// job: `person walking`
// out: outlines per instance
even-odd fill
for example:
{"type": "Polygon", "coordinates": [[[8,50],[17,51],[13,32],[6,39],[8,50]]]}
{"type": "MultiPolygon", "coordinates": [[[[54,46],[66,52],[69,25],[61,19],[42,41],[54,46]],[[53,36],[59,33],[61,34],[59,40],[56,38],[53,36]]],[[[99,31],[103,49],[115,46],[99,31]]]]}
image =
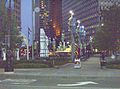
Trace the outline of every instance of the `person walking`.
{"type": "Polygon", "coordinates": [[[104,65],[105,66],[106,66],[105,53],[105,51],[102,51],[100,57],[100,64],[102,70],[104,65]]]}

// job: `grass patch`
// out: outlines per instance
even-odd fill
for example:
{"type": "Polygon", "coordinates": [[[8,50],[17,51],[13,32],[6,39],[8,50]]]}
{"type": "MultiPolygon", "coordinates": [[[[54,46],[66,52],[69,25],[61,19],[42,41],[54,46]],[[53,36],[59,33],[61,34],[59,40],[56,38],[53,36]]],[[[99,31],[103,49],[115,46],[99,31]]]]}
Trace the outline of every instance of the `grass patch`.
{"type": "Polygon", "coordinates": [[[50,67],[46,64],[34,63],[17,63],[19,64],[14,64],[14,68],[47,68],[50,67]]]}
{"type": "Polygon", "coordinates": [[[24,60],[16,61],[15,59],[14,64],[14,68],[47,68],[52,67],[52,63],[47,61],[39,60],[24,60]]]}

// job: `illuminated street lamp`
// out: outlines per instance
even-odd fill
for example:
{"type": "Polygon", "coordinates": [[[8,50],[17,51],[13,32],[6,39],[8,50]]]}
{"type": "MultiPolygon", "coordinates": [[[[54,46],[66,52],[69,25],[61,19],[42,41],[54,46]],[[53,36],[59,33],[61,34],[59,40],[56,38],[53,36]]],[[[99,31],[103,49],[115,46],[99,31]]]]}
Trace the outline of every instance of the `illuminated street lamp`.
{"type": "Polygon", "coordinates": [[[74,14],[74,13],[71,9],[69,12],[72,17],[74,14]]]}
{"type": "Polygon", "coordinates": [[[80,48],[80,42],[81,44],[80,38],[80,34],[79,36],[80,30],[79,32],[80,28],[80,20],[77,20],[77,27],[76,31],[77,31],[78,40],[79,44],[78,42],[80,48]]]}
{"type": "Polygon", "coordinates": [[[104,26],[104,23],[102,23],[101,26],[104,26]]]}
{"type": "Polygon", "coordinates": [[[80,20],[77,20],[77,22],[79,25],[80,27],[80,20]]]}
{"type": "Polygon", "coordinates": [[[73,62],[74,60],[74,37],[72,32],[74,24],[73,23],[73,16],[74,14],[72,10],[69,11],[70,15],[70,16],[68,20],[69,22],[68,21],[69,29],[70,33],[71,31],[71,41],[72,39],[71,46],[71,51],[72,55],[71,56],[73,62]]]}

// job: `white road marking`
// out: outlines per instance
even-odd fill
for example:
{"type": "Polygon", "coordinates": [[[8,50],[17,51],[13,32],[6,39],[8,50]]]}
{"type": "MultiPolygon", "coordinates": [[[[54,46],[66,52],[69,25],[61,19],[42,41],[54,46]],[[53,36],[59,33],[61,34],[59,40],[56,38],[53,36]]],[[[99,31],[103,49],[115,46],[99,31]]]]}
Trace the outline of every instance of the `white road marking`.
{"type": "Polygon", "coordinates": [[[0,82],[6,83],[5,82],[12,84],[29,84],[38,80],[34,79],[6,79],[4,80],[0,80],[0,82]]]}
{"type": "Polygon", "coordinates": [[[4,74],[14,74],[14,72],[4,72],[4,74]]]}
{"type": "Polygon", "coordinates": [[[87,82],[76,82],[82,85],[91,84],[98,84],[98,83],[90,81],[85,81],[87,82]]]}
{"type": "Polygon", "coordinates": [[[12,83],[10,84],[19,85],[25,85],[30,83],[12,83]]]}
{"type": "Polygon", "coordinates": [[[65,87],[74,86],[80,86],[90,84],[98,84],[98,83],[90,81],[85,81],[87,82],[78,82],[74,84],[57,84],[57,86],[65,86],[63,87],[67,86],[65,87]]]}

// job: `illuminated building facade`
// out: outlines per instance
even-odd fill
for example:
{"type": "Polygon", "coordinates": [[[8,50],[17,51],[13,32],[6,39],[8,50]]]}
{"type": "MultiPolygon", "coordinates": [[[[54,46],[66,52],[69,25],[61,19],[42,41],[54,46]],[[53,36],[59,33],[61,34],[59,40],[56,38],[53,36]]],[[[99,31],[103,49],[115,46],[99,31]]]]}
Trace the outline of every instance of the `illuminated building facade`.
{"type": "Polygon", "coordinates": [[[106,9],[113,5],[114,4],[118,5],[120,4],[120,0],[62,0],[62,9],[63,25],[63,29],[65,34],[65,38],[68,42],[70,39],[70,32],[68,32],[68,19],[70,15],[69,12],[71,10],[73,10],[74,14],[75,14],[74,17],[79,20],[81,21],[81,26],[82,24],[85,28],[87,37],[86,41],[87,40],[89,41],[90,40],[90,36],[93,36],[95,34],[96,30],[99,26],[101,22],[102,18],[99,13],[100,13],[100,10],[106,9]]]}
{"type": "MultiPolygon", "coordinates": [[[[48,8],[49,0],[35,0],[35,8],[34,9],[37,7],[41,8],[40,9],[40,11],[36,13],[35,14],[35,40],[37,44],[37,50],[36,51],[40,57],[40,54],[41,56],[40,52],[41,48],[42,50],[47,50],[45,48],[43,49],[43,46],[41,46],[41,43],[45,43],[43,41],[41,42],[40,43],[41,39],[45,40],[44,39],[44,37],[42,36],[43,35],[39,33],[42,33],[43,29],[45,32],[45,34],[42,34],[45,36],[46,35],[48,36],[50,33],[50,31],[48,21],[49,23],[48,19],[49,21],[48,8]],[[43,37],[42,39],[41,36],[43,37]]],[[[41,54],[43,55],[45,54],[43,53],[41,54]]]]}
{"type": "Polygon", "coordinates": [[[46,36],[47,34],[48,39],[53,40],[53,38],[56,39],[56,43],[58,44],[61,38],[62,21],[62,0],[35,0],[35,7],[39,7],[40,8],[40,12],[39,13],[35,13],[35,41],[39,42],[38,43],[38,49],[40,49],[40,37],[41,29],[44,29],[46,36]]]}
{"type": "Polygon", "coordinates": [[[50,5],[51,8],[50,11],[50,15],[52,22],[53,29],[55,33],[56,38],[57,37],[60,37],[61,35],[62,21],[62,0],[50,0],[51,5],[50,3],[51,7],[50,5]]]}
{"type": "Polygon", "coordinates": [[[52,38],[57,37],[58,39],[61,35],[62,21],[61,17],[62,19],[62,0],[35,0],[35,5],[39,7],[40,7],[40,11],[38,15],[36,12],[35,21],[36,19],[35,24],[35,28],[36,26],[35,30],[36,34],[40,32],[37,31],[39,30],[37,29],[44,28],[45,31],[47,36],[52,38]]]}

